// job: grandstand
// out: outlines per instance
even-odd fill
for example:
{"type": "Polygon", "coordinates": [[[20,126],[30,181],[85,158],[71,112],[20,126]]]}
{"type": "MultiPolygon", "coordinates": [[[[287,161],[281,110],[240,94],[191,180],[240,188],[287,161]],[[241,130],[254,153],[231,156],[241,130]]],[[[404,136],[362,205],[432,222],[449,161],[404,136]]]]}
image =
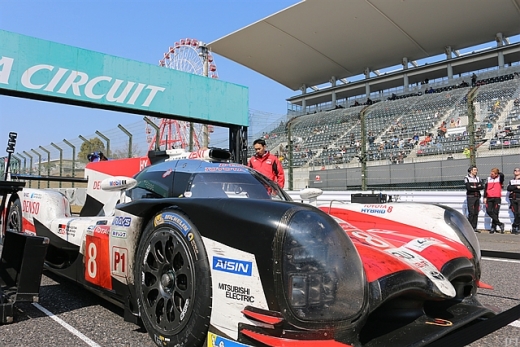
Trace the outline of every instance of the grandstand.
{"type": "Polygon", "coordinates": [[[446,165],[457,166],[460,173],[450,170],[429,176],[427,181],[414,176],[392,186],[399,188],[417,186],[424,188],[460,187],[461,178],[470,162],[466,156],[467,150],[476,157],[478,164],[488,165],[487,156],[505,171],[514,162],[520,145],[520,44],[509,39],[520,33],[520,1],[501,1],[472,3],[443,0],[431,2],[373,1],[331,1],[325,6],[317,0],[306,0],[211,43],[213,51],[263,74],[302,94],[289,98],[288,116],[286,121],[259,135],[267,139],[272,152],[279,155],[284,165],[296,178],[295,189],[314,185],[318,176],[318,186],[326,188],[359,187],[356,179],[349,183],[349,177],[359,177],[364,158],[368,167],[369,187],[390,187],[376,182],[378,176],[401,172],[407,166],[427,163],[432,168],[439,169],[446,165]],[[326,171],[334,171],[338,182],[323,182],[326,171]],[[265,36],[275,43],[270,50],[265,50],[265,36]],[[471,51],[471,47],[486,43],[492,46],[471,51]],[[362,117],[366,129],[361,129],[362,117]],[[292,141],[289,147],[289,129],[292,141]]]}

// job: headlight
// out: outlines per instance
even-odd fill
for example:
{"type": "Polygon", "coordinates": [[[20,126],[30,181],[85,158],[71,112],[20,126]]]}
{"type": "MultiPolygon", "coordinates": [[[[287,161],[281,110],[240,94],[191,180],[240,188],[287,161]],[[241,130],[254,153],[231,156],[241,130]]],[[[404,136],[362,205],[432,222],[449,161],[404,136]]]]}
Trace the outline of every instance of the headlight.
{"type": "Polygon", "coordinates": [[[446,223],[455,231],[461,240],[468,248],[473,253],[477,263],[480,261],[481,255],[481,251],[480,247],[479,242],[476,236],[473,228],[465,216],[454,209],[446,206],[442,206],[445,208],[445,215],[444,215],[446,223]]]}
{"type": "Polygon", "coordinates": [[[357,317],[363,310],[365,303],[365,294],[366,282],[360,258],[353,244],[347,235],[331,217],[320,211],[306,209],[297,211],[288,217],[288,221],[279,235],[282,241],[281,252],[278,253],[281,261],[282,283],[285,300],[290,312],[300,321],[319,322],[327,321],[348,320],[357,317]]]}

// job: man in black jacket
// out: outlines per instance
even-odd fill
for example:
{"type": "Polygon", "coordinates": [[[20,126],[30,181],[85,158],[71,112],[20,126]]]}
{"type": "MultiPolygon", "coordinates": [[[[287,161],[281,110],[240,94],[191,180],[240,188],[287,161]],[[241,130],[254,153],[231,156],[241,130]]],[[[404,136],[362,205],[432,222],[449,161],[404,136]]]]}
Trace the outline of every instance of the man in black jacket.
{"type": "Polygon", "coordinates": [[[468,167],[468,175],[464,177],[464,182],[466,189],[468,216],[468,220],[472,226],[475,232],[480,232],[477,230],[478,216],[480,209],[480,201],[481,195],[480,191],[484,189],[484,185],[478,176],[477,177],[478,169],[474,166],[468,167]]]}
{"type": "Polygon", "coordinates": [[[514,217],[514,221],[512,225],[512,229],[511,234],[520,234],[520,167],[516,167],[514,170],[514,177],[509,183],[509,184],[506,190],[510,192],[509,196],[510,202],[510,208],[513,213],[514,217]]]}

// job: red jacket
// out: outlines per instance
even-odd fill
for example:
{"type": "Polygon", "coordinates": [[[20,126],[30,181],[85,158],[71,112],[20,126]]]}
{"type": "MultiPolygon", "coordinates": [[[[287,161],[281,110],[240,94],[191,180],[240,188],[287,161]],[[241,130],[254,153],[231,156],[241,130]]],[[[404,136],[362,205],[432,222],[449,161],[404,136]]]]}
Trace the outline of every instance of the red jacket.
{"type": "Polygon", "coordinates": [[[250,158],[249,162],[249,166],[277,183],[283,189],[285,182],[284,170],[278,158],[274,155],[267,151],[261,158],[255,155],[250,158]]]}

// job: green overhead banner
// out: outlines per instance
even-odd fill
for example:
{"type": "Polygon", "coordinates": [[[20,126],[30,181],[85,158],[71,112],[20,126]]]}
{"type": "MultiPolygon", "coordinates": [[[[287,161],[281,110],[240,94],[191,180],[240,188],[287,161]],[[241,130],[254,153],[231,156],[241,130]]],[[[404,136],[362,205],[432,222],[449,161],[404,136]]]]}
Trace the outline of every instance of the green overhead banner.
{"type": "Polygon", "coordinates": [[[183,119],[215,124],[248,126],[248,88],[242,86],[210,78],[83,49],[0,30],[0,94],[12,95],[42,100],[100,108],[159,117],[183,119]]]}

